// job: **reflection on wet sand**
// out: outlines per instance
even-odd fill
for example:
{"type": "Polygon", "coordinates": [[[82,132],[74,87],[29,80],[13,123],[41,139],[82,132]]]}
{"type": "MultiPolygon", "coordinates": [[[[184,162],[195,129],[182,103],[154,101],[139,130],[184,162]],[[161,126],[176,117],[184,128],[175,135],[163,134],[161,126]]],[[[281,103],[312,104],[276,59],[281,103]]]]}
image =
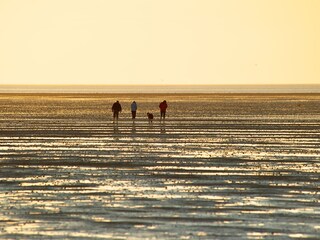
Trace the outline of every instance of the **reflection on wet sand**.
{"type": "MultiPolygon", "coordinates": [[[[19,104],[19,97],[1,101],[0,138],[1,157],[0,162],[0,197],[2,204],[0,211],[0,237],[6,239],[45,239],[49,238],[122,239],[257,239],[318,238],[320,230],[319,217],[320,130],[318,105],[320,97],[314,96],[308,104],[304,102],[304,113],[298,116],[291,114],[287,97],[283,103],[280,97],[269,98],[267,102],[262,98],[256,98],[251,110],[255,111],[261,104],[266,108],[258,115],[239,115],[239,108],[244,100],[250,105],[247,98],[225,99],[222,105],[229,101],[228,112],[217,117],[206,116],[199,120],[197,112],[190,110],[187,120],[180,117],[178,109],[186,109],[189,101],[181,101],[181,97],[170,100],[172,108],[177,105],[177,118],[167,119],[165,123],[154,121],[152,125],[138,118],[134,124],[130,118],[121,120],[117,125],[106,121],[103,114],[95,120],[91,116],[100,116],[95,98],[83,98],[81,107],[77,104],[61,115],[62,109],[70,107],[70,99],[66,97],[58,100],[42,100],[46,103],[33,104],[39,97],[26,98],[19,104]],[[28,105],[38,105],[60,106],[47,116],[28,105]],[[270,114],[271,109],[276,107],[277,114],[270,114]],[[28,117],[22,112],[29,107],[28,117]]],[[[213,96],[211,102],[207,98],[203,100],[198,96],[197,101],[202,107],[219,111],[220,105],[215,105],[218,96],[213,96]]],[[[141,106],[149,102],[138,99],[141,106]]]]}
{"type": "Polygon", "coordinates": [[[114,123],[113,124],[113,132],[114,134],[118,134],[119,132],[119,127],[118,122],[114,123]]]}
{"type": "Polygon", "coordinates": [[[160,133],[165,134],[166,132],[166,125],[164,121],[161,123],[160,124],[160,133]]]}
{"type": "Polygon", "coordinates": [[[136,132],[136,125],[134,121],[133,120],[131,131],[132,134],[135,134],[136,132]]]}

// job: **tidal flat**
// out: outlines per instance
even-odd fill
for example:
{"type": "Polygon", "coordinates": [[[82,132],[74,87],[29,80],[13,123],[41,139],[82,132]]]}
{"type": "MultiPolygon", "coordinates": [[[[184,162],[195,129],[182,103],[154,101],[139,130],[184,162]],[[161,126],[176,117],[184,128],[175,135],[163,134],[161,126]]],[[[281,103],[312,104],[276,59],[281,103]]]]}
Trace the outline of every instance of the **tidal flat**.
{"type": "Polygon", "coordinates": [[[320,94],[66,94],[10,94],[0,93],[0,238],[5,239],[302,239],[320,239],[320,94]],[[118,99],[123,107],[118,123],[112,123],[111,105],[118,99]],[[167,119],[160,122],[158,105],[163,100],[168,102],[167,119]],[[133,123],[129,106],[134,99],[138,104],[137,118],[133,123]],[[146,112],[152,112],[155,117],[153,123],[148,123],[146,112]]]}

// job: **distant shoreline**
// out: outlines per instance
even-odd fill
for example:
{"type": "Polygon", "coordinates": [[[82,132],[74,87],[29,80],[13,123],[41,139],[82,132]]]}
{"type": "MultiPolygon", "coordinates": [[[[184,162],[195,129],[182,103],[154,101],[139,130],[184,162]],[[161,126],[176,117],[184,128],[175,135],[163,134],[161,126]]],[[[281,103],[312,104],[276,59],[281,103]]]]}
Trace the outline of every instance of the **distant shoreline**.
{"type": "Polygon", "coordinates": [[[146,97],[150,98],[159,97],[168,97],[166,98],[173,97],[209,97],[287,97],[298,97],[319,96],[320,98],[320,93],[4,93],[0,92],[0,97],[62,97],[79,98],[83,97],[84,98],[101,98],[106,97],[110,98],[111,97],[115,98],[128,97],[146,97]]]}
{"type": "Polygon", "coordinates": [[[0,85],[0,93],[37,93],[76,94],[281,94],[293,94],[320,93],[320,84],[280,84],[278,85],[0,85]]]}

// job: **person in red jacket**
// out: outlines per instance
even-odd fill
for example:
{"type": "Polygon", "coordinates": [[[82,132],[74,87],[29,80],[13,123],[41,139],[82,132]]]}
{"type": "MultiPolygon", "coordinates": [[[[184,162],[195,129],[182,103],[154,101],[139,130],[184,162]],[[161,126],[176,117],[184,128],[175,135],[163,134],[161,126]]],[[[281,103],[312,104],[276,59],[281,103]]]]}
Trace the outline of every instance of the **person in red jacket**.
{"type": "Polygon", "coordinates": [[[163,118],[164,121],[165,119],[166,110],[168,106],[166,100],[165,100],[159,104],[160,112],[160,120],[163,118]]]}

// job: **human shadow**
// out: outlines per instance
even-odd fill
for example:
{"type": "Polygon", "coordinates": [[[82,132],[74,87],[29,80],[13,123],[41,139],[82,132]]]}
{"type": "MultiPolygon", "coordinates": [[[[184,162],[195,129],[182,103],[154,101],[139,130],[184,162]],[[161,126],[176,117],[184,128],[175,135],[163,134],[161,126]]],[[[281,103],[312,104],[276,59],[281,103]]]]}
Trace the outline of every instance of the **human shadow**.
{"type": "Polygon", "coordinates": [[[131,131],[132,134],[135,134],[136,132],[136,125],[134,121],[133,120],[131,131]]]}
{"type": "Polygon", "coordinates": [[[165,122],[161,122],[160,125],[160,132],[161,134],[165,134],[166,132],[166,126],[165,122]]]}
{"type": "Polygon", "coordinates": [[[114,134],[118,134],[119,132],[119,127],[117,122],[113,123],[113,130],[114,134]]]}

